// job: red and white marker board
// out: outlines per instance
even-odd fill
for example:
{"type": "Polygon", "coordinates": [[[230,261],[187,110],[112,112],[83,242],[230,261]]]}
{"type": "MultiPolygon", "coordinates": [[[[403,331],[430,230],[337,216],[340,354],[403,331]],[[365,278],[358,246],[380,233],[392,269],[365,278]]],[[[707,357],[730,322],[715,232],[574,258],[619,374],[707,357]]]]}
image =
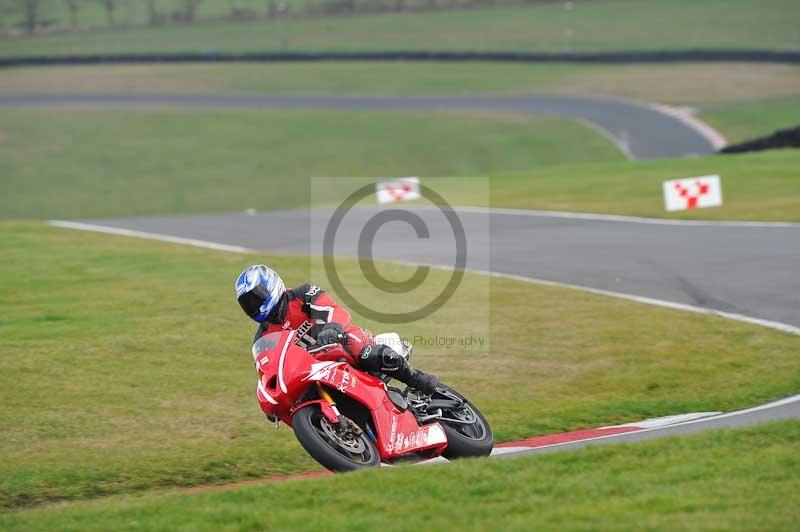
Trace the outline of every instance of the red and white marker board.
{"type": "Polygon", "coordinates": [[[419,177],[407,177],[377,182],[375,185],[377,200],[379,204],[383,204],[400,201],[407,201],[421,198],[420,192],[419,177]]]}
{"type": "Polygon", "coordinates": [[[663,190],[665,207],[666,211],[673,211],[718,206],[722,205],[721,181],[717,174],[683,179],[671,180],[663,182],[663,190]]]}

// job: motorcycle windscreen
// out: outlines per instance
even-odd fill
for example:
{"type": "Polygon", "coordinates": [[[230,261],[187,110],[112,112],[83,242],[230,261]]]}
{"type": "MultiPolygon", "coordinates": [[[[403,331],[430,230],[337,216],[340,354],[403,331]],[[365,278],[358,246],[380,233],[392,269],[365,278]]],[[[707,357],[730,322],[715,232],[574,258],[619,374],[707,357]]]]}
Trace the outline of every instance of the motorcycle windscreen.
{"type": "Polygon", "coordinates": [[[274,332],[263,336],[254,343],[252,347],[252,354],[257,366],[261,366],[267,362],[267,353],[277,348],[281,344],[282,332],[274,332]]]}

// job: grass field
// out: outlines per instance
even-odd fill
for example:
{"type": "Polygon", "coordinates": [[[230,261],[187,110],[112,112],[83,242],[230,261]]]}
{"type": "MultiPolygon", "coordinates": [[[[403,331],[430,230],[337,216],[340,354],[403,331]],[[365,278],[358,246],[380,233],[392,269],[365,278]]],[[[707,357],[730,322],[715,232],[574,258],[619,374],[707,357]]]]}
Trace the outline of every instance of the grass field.
{"type": "Polygon", "coordinates": [[[478,175],[570,161],[621,160],[624,156],[605,138],[582,125],[560,119],[486,113],[421,113],[328,111],[168,110],[127,111],[72,109],[43,109],[35,110],[2,110],[0,126],[0,172],[3,176],[0,198],[0,218],[88,217],[274,208],[308,204],[310,176],[478,175]]]}
{"type": "MultiPolygon", "coordinates": [[[[308,205],[310,198],[310,176],[388,176],[397,175],[450,176],[491,176],[489,198],[482,187],[463,186],[463,180],[445,190],[450,203],[656,216],[664,216],[659,183],[664,179],[716,173],[723,175],[725,207],[670,214],[672,218],[800,220],[800,182],[796,172],[800,154],[795,150],[746,155],[633,163],[626,161],[609,141],[581,125],[559,120],[499,114],[308,111],[204,111],[156,110],[140,111],[39,109],[35,110],[4,110],[0,139],[0,171],[4,176],[0,198],[0,218],[69,218],[234,211],[308,205]]],[[[314,197],[314,204],[326,200],[314,197]]]]}
{"type": "MultiPolygon", "coordinates": [[[[800,176],[797,171],[800,160],[800,150],[777,150],[750,154],[724,155],[657,161],[562,165],[506,174],[492,174],[490,188],[490,205],[494,207],[575,211],[683,219],[800,221],[800,176]],[[664,211],[661,184],[663,180],[717,174],[722,176],[724,205],[720,207],[668,213],[664,211]]],[[[482,186],[471,187],[469,180],[454,182],[443,180],[442,190],[450,203],[465,205],[487,205],[482,186]]]]}
{"type": "Polygon", "coordinates": [[[651,65],[599,65],[542,64],[522,65],[479,63],[366,63],[338,62],[317,64],[221,64],[163,65],[129,65],[17,68],[0,71],[0,94],[55,92],[162,92],[199,93],[222,92],[275,93],[421,94],[440,93],[557,93],[620,97],[682,105],[701,106],[791,97],[800,94],[800,67],[787,65],[723,63],[651,65]]]}
{"type": "Polygon", "coordinates": [[[724,132],[730,142],[738,142],[769,134],[779,129],[800,126],[800,94],[790,97],[767,101],[758,101],[748,104],[729,106],[722,106],[718,109],[711,109],[703,113],[701,117],[719,130],[724,132]]]}
{"type": "Polygon", "coordinates": [[[135,497],[118,497],[0,515],[0,526],[7,530],[117,530],[125,528],[152,530],[315,530],[322,529],[399,530],[431,528],[469,530],[563,530],[567,529],[662,530],[794,530],[800,505],[800,421],[783,421],[749,428],[718,431],[678,438],[511,459],[487,459],[421,468],[407,467],[193,494],[170,491],[135,497]],[[458,501],[459,511],[453,512],[454,500],[458,501]]]}
{"type": "Polygon", "coordinates": [[[565,28],[570,26],[574,35],[569,47],[576,51],[712,48],[754,48],[783,49],[799,46],[800,7],[792,0],[708,0],[701,2],[690,0],[616,0],[612,1],[577,3],[568,17],[561,3],[516,7],[431,13],[325,18],[243,23],[212,23],[164,28],[141,28],[122,31],[107,30],[9,39],[4,40],[0,55],[141,52],[215,51],[226,52],[280,49],[283,34],[290,50],[327,50],[430,49],[561,51],[565,48],[565,28]]]}
{"type": "MultiPolygon", "coordinates": [[[[0,333],[3,339],[0,374],[0,507],[11,508],[58,500],[84,498],[163,487],[222,482],[315,469],[288,429],[275,431],[260,414],[254,396],[254,374],[248,349],[253,327],[242,315],[232,296],[232,279],[247,263],[266,261],[283,273],[289,285],[309,280],[307,258],[236,255],[126,238],[77,232],[6,221],[0,228],[0,333]]],[[[486,293],[486,347],[418,347],[415,364],[436,373],[475,400],[490,418],[498,441],[692,411],[731,410],[792,393],[800,387],[799,338],[760,327],[635,304],[579,292],[470,275],[444,310],[422,322],[396,328],[402,335],[474,335],[480,322],[453,316],[472,316],[477,293],[486,293]],[[527,309],[524,323],[514,316],[522,305],[527,309]]],[[[341,275],[352,291],[363,296],[367,285],[356,262],[339,262],[341,275]]],[[[383,265],[386,270],[406,279],[406,267],[383,265]]],[[[385,328],[359,317],[357,321],[378,331],[385,328]]],[[[447,274],[432,271],[433,282],[443,282],[447,274]]]]}
{"type": "MultiPolygon", "coordinates": [[[[800,150],[787,149],[755,153],[641,162],[620,162],[568,164],[549,166],[521,172],[493,174],[490,178],[444,177],[426,179],[424,183],[438,192],[452,205],[615,214],[687,220],[741,220],[800,221],[800,176],[796,170],[800,162],[800,150]],[[724,204],[720,207],[668,213],[663,209],[662,182],[668,179],[683,178],[713,174],[722,175],[724,204]]],[[[343,185],[337,188],[330,183],[334,180],[315,180],[321,186],[325,186],[325,202],[318,198],[312,200],[312,206],[333,208],[345,201],[350,193],[365,180],[341,180],[343,185]]],[[[419,200],[426,205],[428,200],[419,200]]]]}

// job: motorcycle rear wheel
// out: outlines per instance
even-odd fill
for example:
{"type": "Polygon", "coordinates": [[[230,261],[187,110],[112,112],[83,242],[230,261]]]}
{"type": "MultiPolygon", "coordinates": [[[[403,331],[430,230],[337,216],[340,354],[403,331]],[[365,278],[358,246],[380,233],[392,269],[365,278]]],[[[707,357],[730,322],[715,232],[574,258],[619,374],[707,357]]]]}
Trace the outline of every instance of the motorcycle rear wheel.
{"type": "Polygon", "coordinates": [[[320,410],[319,406],[311,404],[295,412],[292,418],[292,427],[296,437],[305,450],[319,463],[328,469],[335,472],[343,472],[379,466],[381,462],[377,448],[370,438],[351,420],[345,418],[350,428],[347,434],[342,434],[338,426],[330,424],[320,410]]]}
{"type": "Polygon", "coordinates": [[[488,422],[479,410],[462,395],[453,389],[440,383],[432,398],[457,399],[464,402],[464,406],[457,411],[444,411],[442,417],[456,419],[474,419],[473,423],[467,424],[449,422],[444,419],[439,420],[447,436],[448,444],[443,456],[449,460],[471,457],[489,456],[493,448],[493,434],[488,422]]]}

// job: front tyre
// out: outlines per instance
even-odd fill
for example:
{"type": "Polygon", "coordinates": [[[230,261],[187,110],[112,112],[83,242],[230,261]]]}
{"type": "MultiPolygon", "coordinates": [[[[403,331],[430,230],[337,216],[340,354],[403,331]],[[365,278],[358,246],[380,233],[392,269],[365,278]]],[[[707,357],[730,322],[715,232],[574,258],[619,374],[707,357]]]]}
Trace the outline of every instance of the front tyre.
{"type": "Polygon", "coordinates": [[[347,427],[343,428],[335,424],[330,424],[316,404],[311,404],[295,412],[292,418],[292,425],[295,435],[302,446],[315,460],[328,469],[335,472],[345,472],[370,467],[378,467],[381,462],[376,446],[366,434],[352,421],[346,418],[347,427]]]}
{"type": "Polygon", "coordinates": [[[450,460],[469,457],[489,456],[493,448],[493,436],[490,426],[480,411],[462,395],[453,389],[440,383],[432,399],[444,399],[457,401],[460,406],[443,410],[442,418],[438,419],[447,435],[448,445],[442,456],[450,460]]]}

